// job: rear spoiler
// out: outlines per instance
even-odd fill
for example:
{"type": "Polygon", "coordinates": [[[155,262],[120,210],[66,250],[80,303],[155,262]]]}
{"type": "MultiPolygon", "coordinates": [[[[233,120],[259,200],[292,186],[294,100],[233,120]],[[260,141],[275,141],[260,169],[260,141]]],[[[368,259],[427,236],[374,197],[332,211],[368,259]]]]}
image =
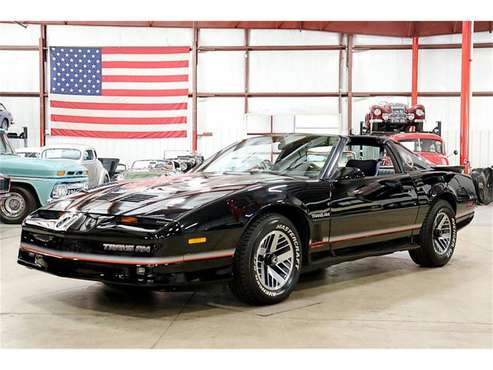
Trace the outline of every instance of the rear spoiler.
{"type": "Polygon", "coordinates": [[[464,166],[456,165],[435,165],[430,167],[433,168],[431,169],[442,171],[449,171],[459,173],[463,173],[464,171],[464,166]]]}

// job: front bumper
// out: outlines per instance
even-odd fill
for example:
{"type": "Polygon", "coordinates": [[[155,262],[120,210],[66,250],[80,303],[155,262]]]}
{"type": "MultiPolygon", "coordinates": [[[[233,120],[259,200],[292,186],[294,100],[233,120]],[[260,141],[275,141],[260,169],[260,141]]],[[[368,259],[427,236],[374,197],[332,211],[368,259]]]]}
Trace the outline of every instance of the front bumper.
{"type": "Polygon", "coordinates": [[[21,247],[18,254],[18,263],[27,267],[63,277],[97,281],[107,283],[165,290],[174,290],[191,288],[203,284],[229,280],[232,276],[232,257],[230,253],[206,260],[194,260],[163,264],[147,263],[143,264],[135,263],[130,260],[121,263],[109,262],[103,262],[96,260],[86,259],[82,256],[70,258],[62,258],[54,253],[21,247]]]}
{"type": "Polygon", "coordinates": [[[148,240],[144,237],[126,236],[104,233],[105,235],[70,236],[55,232],[44,232],[40,229],[24,227],[21,238],[21,243],[18,254],[18,263],[24,266],[59,276],[109,283],[167,290],[183,289],[201,284],[227,280],[231,278],[234,248],[218,245],[216,238],[214,243],[199,247],[195,250],[190,250],[182,236],[160,240],[148,240]]]}

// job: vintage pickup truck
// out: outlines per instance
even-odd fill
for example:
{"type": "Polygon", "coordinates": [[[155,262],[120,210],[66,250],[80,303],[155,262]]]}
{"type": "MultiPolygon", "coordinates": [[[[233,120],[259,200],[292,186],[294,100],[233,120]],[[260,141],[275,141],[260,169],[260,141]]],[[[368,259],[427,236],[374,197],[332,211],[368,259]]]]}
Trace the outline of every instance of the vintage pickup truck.
{"type": "Polygon", "coordinates": [[[88,184],[87,171],[83,166],[69,160],[50,160],[23,158],[16,155],[4,130],[0,128],[0,173],[10,179],[10,191],[0,199],[0,220],[5,223],[20,223],[29,213],[55,199],[59,199],[65,196],[87,188],[88,184]]]}

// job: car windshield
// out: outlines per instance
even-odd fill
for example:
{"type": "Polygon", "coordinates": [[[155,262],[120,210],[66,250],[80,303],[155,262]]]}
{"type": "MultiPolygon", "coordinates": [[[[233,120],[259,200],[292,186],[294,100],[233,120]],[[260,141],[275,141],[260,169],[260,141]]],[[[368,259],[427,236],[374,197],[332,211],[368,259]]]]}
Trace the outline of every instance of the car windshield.
{"type": "Polygon", "coordinates": [[[81,156],[81,151],[77,149],[65,148],[58,148],[54,149],[48,149],[42,152],[42,158],[51,159],[64,159],[79,160],[81,156]]]}
{"type": "Polygon", "coordinates": [[[408,149],[414,152],[426,152],[443,154],[441,141],[437,140],[429,139],[407,139],[403,140],[399,140],[400,143],[408,149]]]}
{"type": "Polygon", "coordinates": [[[226,173],[239,172],[268,172],[296,176],[302,176],[314,178],[319,176],[321,171],[339,140],[339,136],[323,136],[294,134],[281,136],[261,136],[244,140],[229,147],[218,153],[196,170],[202,172],[226,173]]]}
{"type": "Polygon", "coordinates": [[[0,134],[0,154],[14,154],[14,151],[8,140],[6,135],[4,134],[0,134]]]}

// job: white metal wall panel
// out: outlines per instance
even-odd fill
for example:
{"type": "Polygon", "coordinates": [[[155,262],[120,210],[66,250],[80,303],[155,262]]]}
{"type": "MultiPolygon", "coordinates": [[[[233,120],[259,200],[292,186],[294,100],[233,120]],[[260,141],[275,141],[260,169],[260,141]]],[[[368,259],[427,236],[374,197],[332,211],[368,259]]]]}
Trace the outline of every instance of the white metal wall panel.
{"type": "Polygon", "coordinates": [[[338,114],[338,99],[330,97],[277,97],[273,98],[249,98],[249,112],[256,113],[271,114],[338,114]]]}
{"type": "Polygon", "coordinates": [[[244,29],[199,29],[199,46],[240,46],[244,45],[244,29]]]}
{"type": "MultiPolygon", "coordinates": [[[[459,34],[447,35],[432,36],[424,37],[420,38],[420,43],[425,44],[451,43],[462,43],[462,37],[460,33],[459,34]]],[[[493,33],[487,32],[475,32],[473,35],[473,42],[493,42],[493,33]]]]}
{"type": "Polygon", "coordinates": [[[461,87],[461,49],[426,49],[419,52],[418,81],[418,91],[460,91],[461,87]]]}
{"type": "Polygon", "coordinates": [[[38,45],[39,41],[40,30],[40,26],[36,25],[27,25],[27,27],[23,27],[17,24],[0,24],[0,45],[38,45]]]}
{"type": "MultiPolygon", "coordinates": [[[[371,50],[369,51],[358,51],[353,54],[353,91],[411,91],[411,68],[412,54],[410,50],[371,50]]],[[[375,40],[375,43],[380,43],[380,40],[375,40]]]]}
{"type": "Polygon", "coordinates": [[[210,132],[213,136],[199,137],[198,142],[199,151],[206,157],[211,155],[228,145],[245,137],[247,132],[244,116],[244,102],[242,98],[205,98],[198,100],[198,134],[210,132]]]}
{"type": "MultiPolygon", "coordinates": [[[[39,81],[39,56],[37,51],[0,51],[0,91],[38,91],[39,81]]],[[[35,97],[0,97],[0,100],[13,115],[15,123],[9,130],[11,132],[21,132],[25,125],[28,129],[28,141],[27,145],[32,146],[37,145],[39,141],[39,99],[35,97]]],[[[38,45],[40,26],[30,25],[25,28],[16,24],[0,24],[0,44],[5,45],[38,45]]],[[[22,140],[11,140],[15,147],[24,147],[24,141],[22,140]]]]}
{"type": "MultiPolygon", "coordinates": [[[[39,98],[23,97],[0,97],[0,100],[13,115],[15,124],[9,128],[9,132],[14,132],[18,133],[22,132],[24,126],[28,128],[28,146],[35,146],[39,145],[39,98]]],[[[23,147],[24,145],[23,140],[12,140],[16,147],[23,147]]]]}
{"type": "Polygon", "coordinates": [[[405,45],[411,43],[411,39],[403,37],[386,37],[382,36],[360,35],[354,35],[353,40],[353,45],[361,45],[384,44],[390,44],[405,45]]]}
{"type": "Polygon", "coordinates": [[[191,46],[193,38],[192,29],[171,28],[117,27],[65,26],[48,26],[47,30],[48,34],[48,41],[50,46],[58,46],[73,45],[90,47],[103,46],[191,46]]]}
{"type": "Polygon", "coordinates": [[[39,91],[39,57],[38,52],[26,51],[0,51],[0,91],[39,91]]]}
{"type": "Polygon", "coordinates": [[[270,52],[260,51],[250,53],[250,90],[256,92],[309,91],[313,92],[322,91],[338,91],[338,51],[296,51],[270,52]]]}
{"type": "Polygon", "coordinates": [[[198,64],[198,90],[201,92],[244,92],[244,86],[245,52],[205,52],[199,53],[198,64]]]}
{"type": "Polygon", "coordinates": [[[330,45],[339,43],[339,34],[337,33],[322,32],[316,31],[290,30],[276,30],[254,29],[250,31],[250,44],[253,45],[330,45]]]}

